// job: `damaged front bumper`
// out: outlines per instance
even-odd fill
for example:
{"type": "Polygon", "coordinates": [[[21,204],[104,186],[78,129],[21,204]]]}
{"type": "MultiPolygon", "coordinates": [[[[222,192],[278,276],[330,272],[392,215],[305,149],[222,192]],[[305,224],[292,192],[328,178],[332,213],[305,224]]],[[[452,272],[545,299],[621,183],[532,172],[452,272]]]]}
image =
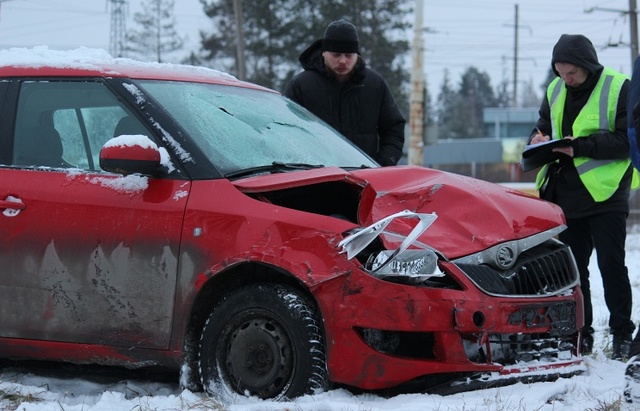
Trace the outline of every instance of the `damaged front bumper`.
{"type": "Polygon", "coordinates": [[[435,220],[435,216],[405,212],[390,217],[389,221],[367,227],[364,234],[349,236],[341,243],[344,252],[362,262],[360,270],[354,272],[332,292],[327,293],[324,303],[331,307],[336,326],[327,330],[329,358],[332,380],[367,389],[399,388],[420,383],[423,391],[439,388],[453,390],[473,389],[483,381],[488,386],[513,380],[534,381],[574,375],[585,370],[579,350],[580,330],[584,324],[582,300],[575,263],[568,247],[552,238],[564,227],[559,227],[526,239],[506,242],[507,252],[499,245],[476,255],[449,261],[439,252],[419,242],[420,235],[435,220]],[[406,236],[395,251],[371,249],[377,236],[392,235],[384,229],[395,218],[418,219],[411,234],[406,236]],[[348,366],[353,362],[366,365],[361,370],[348,366]],[[510,259],[506,264],[505,251],[510,259]],[[427,264],[435,258],[435,264],[427,264]]]}

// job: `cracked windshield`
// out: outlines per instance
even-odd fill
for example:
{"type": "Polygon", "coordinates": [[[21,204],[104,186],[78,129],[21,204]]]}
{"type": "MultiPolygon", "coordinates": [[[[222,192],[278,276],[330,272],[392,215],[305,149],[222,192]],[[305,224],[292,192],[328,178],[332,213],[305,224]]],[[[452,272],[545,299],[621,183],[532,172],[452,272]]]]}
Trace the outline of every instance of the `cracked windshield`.
{"type": "Polygon", "coordinates": [[[252,168],[279,165],[291,165],[294,169],[336,166],[346,168],[377,167],[376,163],[349,143],[338,133],[303,109],[277,94],[248,89],[225,87],[207,84],[174,82],[144,81],[139,85],[163,106],[194,140],[205,154],[224,175],[252,168]]]}

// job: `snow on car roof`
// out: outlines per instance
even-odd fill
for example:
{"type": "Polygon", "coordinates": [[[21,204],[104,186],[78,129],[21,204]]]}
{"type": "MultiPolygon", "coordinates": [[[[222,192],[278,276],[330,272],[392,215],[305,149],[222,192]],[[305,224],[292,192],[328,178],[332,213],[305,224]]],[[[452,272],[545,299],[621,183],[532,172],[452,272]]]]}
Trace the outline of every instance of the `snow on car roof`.
{"type": "Polygon", "coordinates": [[[116,58],[112,56],[105,50],[82,47],[71,50],[55,50],[45,46],[38,46],[33,48],[13,48],[0,51],[0,77],[33,76],[78,76],[125,77],[137,79],[159,79],[192,81],[236,85],[253,88],[265,89],[253,84],[244,82],[227,73],[206,67],[167,63],[143,62],[127,58],[116,58]]]}

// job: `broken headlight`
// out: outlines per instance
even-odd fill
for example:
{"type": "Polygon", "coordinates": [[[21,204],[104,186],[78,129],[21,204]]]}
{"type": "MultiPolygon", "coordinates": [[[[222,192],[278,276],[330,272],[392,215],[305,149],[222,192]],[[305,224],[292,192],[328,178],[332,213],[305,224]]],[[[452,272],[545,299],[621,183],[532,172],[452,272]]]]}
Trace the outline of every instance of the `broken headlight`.
{"type": "Polygon", "coordinates": [[[393,250],[386,250],[372,254],[365,265],[365,269],[375,276],[387,280],[418,284],[432,277],[440,277],[444,276],[437,264],[438,258],[434,251],[430,250],[405,250],[395,255],[393,250]]]}

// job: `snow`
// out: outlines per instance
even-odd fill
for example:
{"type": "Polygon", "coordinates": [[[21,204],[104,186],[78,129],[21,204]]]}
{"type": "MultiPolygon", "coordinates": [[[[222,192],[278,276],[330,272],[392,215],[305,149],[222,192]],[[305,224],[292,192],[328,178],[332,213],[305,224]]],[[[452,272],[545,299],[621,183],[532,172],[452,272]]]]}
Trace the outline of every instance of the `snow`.
{"type": "Polygon", "coordinates": [[[27,67],[37,68],[46,65],[56,68],[75,68],[101,71],[103,66],[112,66],[115,70],[120,63],[129,66],[137,66],[142,68],[167,67],[180,73],[190,74],[199,74],[205,76],[221,78],[227,81],[238,81],[235,76],[213,69],[200,66],[193,66],[169,63],[143,62],[127,58],[114,58],[106,50],[83,47],[66,51],[52,49],[47,46],[38,46],[31,48],[13,48],[0,50],[0,64],[4,66],[27,67]]]}
{"type": "Polygon", "coordinates": [[[143,135],[127,135],[125,134],[111,139],[107,141],[104,145],[104,147],[132,147],[139,146],[143,148],[147,148],[158,149],[158,146],[147,137],[143,135]]]}
{"type": "Polygon", "coordinates": [[[147,189],[148,185],[148,179],[146,176],[136,175],[129,175],[116,178],[93,177],[88,181],[93,184],[97,184],[107,188],[110,188],[116,191],[129,194],[134,194],[139,193],[147,189]]]}
{"type": "MultiPolygon", "coordinates": [[[[372,394],[355,394],[341,388],[314,395],[304,396],[288,402],[268,401],[238,396],[221,401],[201,394],[180,389],[177,379],[145,379],[130,371],[123,379],[116,376],[106,377],[93,374],[78,376],[68,372],[54,372],[31,366],[13,365],[0,368],[0,409],[26,411],[63,410],[67,411],[186,410],[271,411],[295,410],[300,411],[399,411],[432,410],[444,411],[465,410],[577,411],[606,409],[619,410],[624,386],[625,363],[608,359],[606,353],[610,351],[610,339],[607,329],[608,316],[594,253],[590,265],[596,335],[594,354],[585,358],[586,371],[580,375],[551,382],[525,384],[519,383],[505,387],[486,389],[446,396],[419,394],[406,394],[388,398],[372,394]]],[[[640,232],[629,233],[627,241],[627,263],[635,301],[640,301],[640,232]]],[[[640,304],[635,303],[632,320],[637,323],[640,319],[640,304]]]]}

